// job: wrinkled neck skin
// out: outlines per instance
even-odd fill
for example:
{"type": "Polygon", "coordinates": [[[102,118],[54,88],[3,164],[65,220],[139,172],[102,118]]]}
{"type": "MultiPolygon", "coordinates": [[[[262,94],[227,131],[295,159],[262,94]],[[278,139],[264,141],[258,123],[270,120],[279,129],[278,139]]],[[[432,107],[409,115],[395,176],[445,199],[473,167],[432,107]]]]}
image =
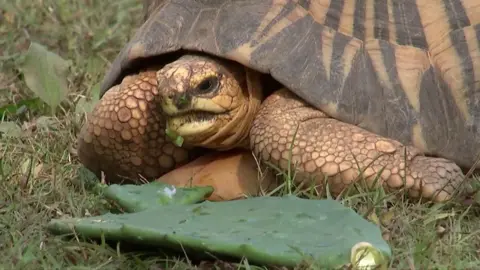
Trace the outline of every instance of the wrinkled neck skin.
{"type": "Polygon", "coordinates": [[[242,148],[249,149],[249,134],[254,118],[259,110],[263,96],[260,77],[259,73],[246,67],[245,68],[248,96],[247,94],[248,100],[236,109],[232,114],[234,116],[228,124],[218,129],[218,131],[213,135],[201,141],[194,143],[197,146],[224,151],[236,148],[242,148]]]}

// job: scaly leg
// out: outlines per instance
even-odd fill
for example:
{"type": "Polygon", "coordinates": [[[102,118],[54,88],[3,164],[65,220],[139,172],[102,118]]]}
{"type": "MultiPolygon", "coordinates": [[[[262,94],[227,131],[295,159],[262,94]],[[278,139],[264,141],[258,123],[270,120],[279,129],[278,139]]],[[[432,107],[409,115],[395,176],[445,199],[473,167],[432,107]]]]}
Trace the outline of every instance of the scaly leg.
{"type": "Polygon", "coordinates": [[[330,188],[336,195],[359,178],[361,170],[368,184],[372,184],[376,176],[380,174],[377,183],[385,186],[387,190],[405,188],[412,197],[421,197],[436,201],[445,201],[450,199],[455,189],[459,187],[464,178],[461,170],[456,164],[446,159],[421,156],[421,152],[416,148],[402,145],[400,142],[377,135],[354,125],[349,124],[330,118],[322,112],[311,107],[287,90],[282,89],[268,97],[264,102],[253,124],[250,135],[251,146],[255,154],[263,161],[268,161],[283,169],[287,169],[291,146],[293,140],[291,164],[296,164],[300,179],[295,180],[300,181],[308,176],[316,176],[316,184],[323,186],[324,176],[328,176],[330,188]]]}
{"type": "Polygon", "coordinates": [[[162,115],[158,99],[156,71],[147,71],[134,75],[125,77],[121,83],[107,91],[89,116],[78,137],[78,154],[81,162],[89,169],[99,176],[101,171],[105,172],[108,182],[119,182],[120,176],[129,178],[137,183],[141,176],[147,179],[155,179],[178,166],[192,160],[192,150],[178,147],[168,140],[165,134],[165,120],[162,115]]]}

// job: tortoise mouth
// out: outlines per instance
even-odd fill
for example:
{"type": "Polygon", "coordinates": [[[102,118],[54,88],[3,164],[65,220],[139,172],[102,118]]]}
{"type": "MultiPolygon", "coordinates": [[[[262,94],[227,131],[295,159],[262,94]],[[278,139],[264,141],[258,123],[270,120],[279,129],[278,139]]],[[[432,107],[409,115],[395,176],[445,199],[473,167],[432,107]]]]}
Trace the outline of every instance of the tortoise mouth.
{"type": "Polygon", "coordinates": [[[208,121],[212,120],[218,116],[218,113],[214,113],[207,111],[192,110],[190,111],[186,111],[168,115],[169,120],[177,119],[180,120],[185,123],[199,122],[208,121]]]}
{"type": "Polygon", "coordinates": [[[174,114],[168,116],[167,120],[167,124],[168,128],[183,137],[188,137],[192,136],[194,137],[200,135],[204,132],[212,128],[215,124],[218,117],[224,114],[224,113],[219,114],[206,111],[198,111],[188,111],[174,114]]]}

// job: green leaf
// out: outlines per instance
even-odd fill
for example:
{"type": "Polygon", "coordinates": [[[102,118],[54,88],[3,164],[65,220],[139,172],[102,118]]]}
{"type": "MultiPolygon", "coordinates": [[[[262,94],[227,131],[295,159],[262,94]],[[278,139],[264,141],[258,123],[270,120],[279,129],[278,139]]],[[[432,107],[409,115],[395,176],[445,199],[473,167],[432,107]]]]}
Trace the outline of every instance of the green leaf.
{"type": "MultiPolygon", "coordinates": [[[[310,200],[289,196],[287,197],[259,197],[235,201],[213,202],[207,201],[193,205],[170,204],[159,207],[157,202],[149,202],[155,206],[139,212],[115,215],[110,213],[105,215],[80,219],[54,219],[47,225],[50,231],[57,234],[71,233],[73,228],[77,234],[89,238],[123,241],[147,244],[162,247],[170,247],[179,251],[194,252],[198,256],[211,254],[228,256],[240,259],[245,258],[250,262],[263,265],[280,265],[292,267],[306,262],[315,265],[314,269],[330,269],[353,264],[378,269],[386,269],[391,256],[391,248],[382,238],[380,229],[337,201],[331,200],[310,200]],[[368,252],[362,257],[362,251],[368,252]]],[[[143,197],[146,204],[151,200],[151,185],[137,186],[135,193],[135,202],[143,197]]],[[[117,193],[124,201],[129,201],[130,197],[117,193]]]]}
{"type": "Polygon", "coordinates": [[[69,62],[64,60],[58,55],[49,51],[43,46],[32,41],[26,55],[21,67],[26,83],[30,90],[35,93],[38,97],[52,108],[54,111],[58,106],[66,97],[68,88],[67,81],[67,73],[69,69],[69,62]]]}
{"type": "Polygon", "coordinates": [[[43,104],[39,99],[40,98],[34,98],[30,99],[22,100],[15,104],[8,104],[1,107],[0,108],[0,117],[7,116],[16,115],[20,115],[26,111],[26,110],[30,110],[32,111],[41,109],[43,104]]]}
{"type": "Polygon", "coordinates": [[[22,133],[22,129],[14,122],[7,121],[3,122],[0,122],[0,134],[4,135],[2,136],[13,137],[20,137],[22,133]]]}
{"type": "Polygon", "coordinates": [[[32,262],[37,258],[34,253],[33,250],[35,249],[31,246],[27,246],[25,250],[21,256],[20,263],[23,264],[28,264],[32,262]]]}

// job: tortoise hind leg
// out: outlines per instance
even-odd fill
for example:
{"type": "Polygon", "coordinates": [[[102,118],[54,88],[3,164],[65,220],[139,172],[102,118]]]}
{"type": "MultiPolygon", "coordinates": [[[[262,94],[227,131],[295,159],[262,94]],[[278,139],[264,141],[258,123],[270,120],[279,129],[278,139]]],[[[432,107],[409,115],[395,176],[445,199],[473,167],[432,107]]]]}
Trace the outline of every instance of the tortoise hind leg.
{"type": "Polygon", "coordinates": [[[192,160],[192,150],[178,147],[168,141],[165,132],[165,121],[160,112],[156,75],[156,71],[147,71],[134,75],[125,77],[122,83],[108,90],[90,114],[78,137],[78,155],[81,162],[90,170],[100,177],[100,172],[104,171],[107,182],[116,183],[125,177],[131,180],[126,182],[139,182],[141,176],[148,180],[157,178],[176,167],[192,160]]]}
{"type": "Polygon", "coordinates": [[[282,89],[268,97],[264,102],[253,124],[250,135],[251,145],[254,152],[261,160],[270,162],[286,170],[288,166],[288,160],[291,156],[291,164],[297,164],[299,180],[296,176],[296,181],[301,181],[310,176],[314,176],[317,180],[316,184],[323,186],[324,176],[328,176],[330,189],[336,195],[359,178],[360,170],[367,184],[372,184],[377,175],[379,175],[377,182],[390,190],[405,188],[412,197],[421,197],[436,201],[445,201],[451,199],[453,193],[460,185],[464,178],[462,172],[458,166],[452,162],[441,158],[435,158],[420,156],[420,151],[413,147],[403,145],[397,141],[374,134],[359,127],[330,118],[322,112],[312,108],[286,89],[282,89]]]}
{"type": "Polygon", "coordinates": [[[208,153],[185,165],[165,174],[156,181],[174,185],[178,187],[203,186],[212,186],[215,191],[206,199],[212,201],[220,201],[240,199],[247,197],[260,195],[265,191],[271,191],[276,185],[274,175],[267,172],[260,177],[256,161],[250,151],[242,149],[233,149],[228,151],[214,152],[208,153]]]}

